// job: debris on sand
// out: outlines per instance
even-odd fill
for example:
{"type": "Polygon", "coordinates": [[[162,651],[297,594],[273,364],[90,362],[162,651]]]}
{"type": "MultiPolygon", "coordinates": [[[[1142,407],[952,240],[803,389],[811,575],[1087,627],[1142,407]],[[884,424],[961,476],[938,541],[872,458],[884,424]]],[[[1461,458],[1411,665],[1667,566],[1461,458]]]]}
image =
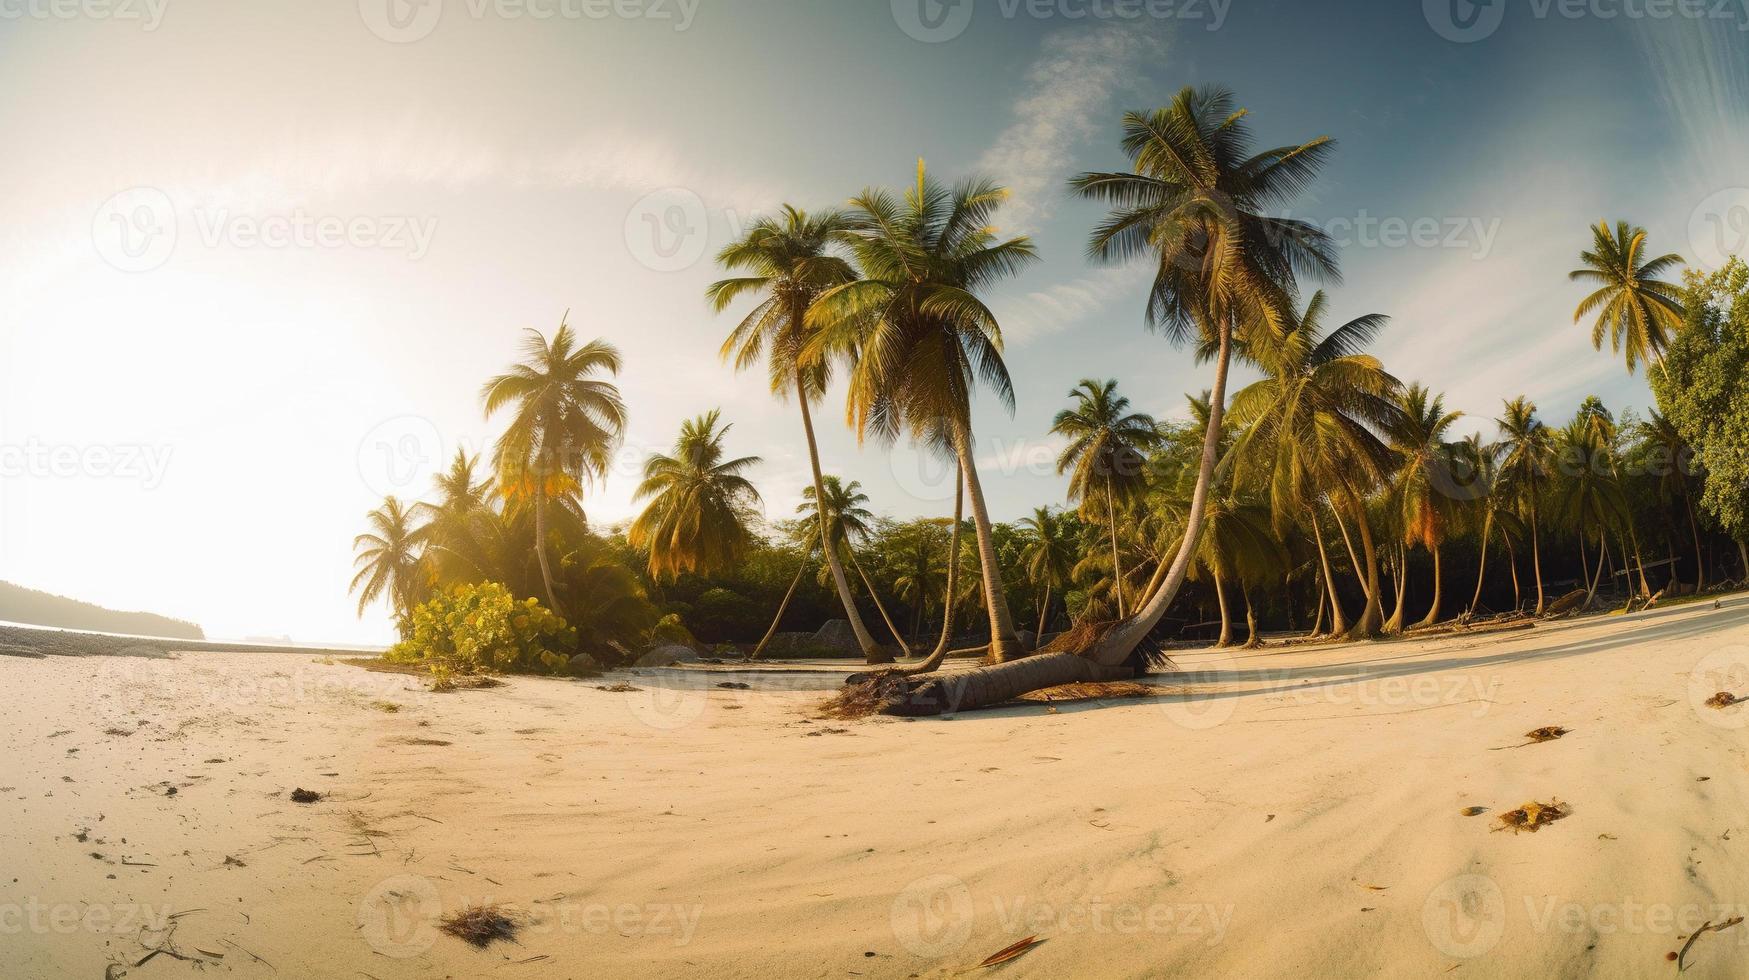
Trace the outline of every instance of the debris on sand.
{"type": "Polygon", "coordinates": [[[1570,815],[1571,807],[1557,800],[1548,804],[1529,802],[1518,808],[1502,814],[1498,818],[1501,824],[1498,830],[1510,829],[1516,832],[1537,832],[1541,827],[1570,815]]]}
{"type": "Polygon", "coordinates": [[[598,685],[597,690],[613,693],[627,693],[642,690],[628,683],[620,682],[609,685],[598,685]]]}
{"type": "Polygon", "coordinates": [[[484,948],[496,940],[514,941],[516,932],[521,924],[521,915],[499,905],[476,905],[460,911],[448,914],[441,919],[439,927],[442,932],[465,941],[477,948],[484,948]]]}
{"type": "Polygon", "coordinates": [[[398,713],[401,709],[401,705],[393,702],[379,700],[372,702],[372,707],[385,713],[398,713]]]}
{"type": "Polygon", "coordinates": [[[417,737],[408,737],[399,739],[402,744],[417,746],[448,747],[454,744],[451,741],[436,739],[417,737]]]}
{"type": "Polygon", "coordinates": [[[246,863],[242,860],[236,857],[227,855],[224,859],[223,864],[224,867],[247,867],[246,863]]]}
{"type": "Polygon", "coordinates": [[[1749,699],[1740,698],[1729,692],[1718,692],[1706,700],[1706,706],[1716,709],[1724,709],[1749,699]]]}
{"type": "Polygon", "coordinates": [[[1463,816],[1475,816],[1487,812],[1488,808],[1483,806],[1470,806],[1464,808],[1460,811],[1463,816]]]}
{"type": "Polygon", "coordinates": [[[322,799],[322,794],[299,787],[294,789],[290,795],[290,799],[295,803],[308,804],[317,802],[322,799]]]}
{"type": "Polygon", "coordinates": [[[123,737],[131,736],[134,732],[131,730],[124,729],[117,727],[111,727],[104,730],[103,734],[110,736],[123,737]]]}
{"type": "Polygon", "coordinates": [[[1686,955],[1700,936],[1708,932],[1720,932],[1738,925],[1744,922],[1744,916],[1735,916],[1715,924],[1710,921],[1706,922],[1689,937],[1680,952],[1672,954],[1667,958],[1675,960],[1679,973],[1686,969],[1686,955]]]}
{"type": "Polygon", "coordinates": [[[1163,687],[1131,681],[1086,681],[1066,684],[1029,692],[1018,697],[1022,701],[1046,701],[1053,702],[1155,697],[1183,692],[1163,687]]]}
{"type": "Polygon", "coordinates": [[[990,968],[1014,960],[1044,942],[1035,935],[1027,937],[991,955],[979,963],[976,968],[990,968]]]}
{"type": "Polygon", "coordinates": [[[1526,733],[1525,737],[1533,742],[1544,742],[1558,739],[1571,731],[1560,726],[1545,726],[1526,733]]]}
{"type": "Polygon", "coordinates": [[[743,690],[750,689],[750,684],[739,682],[722,682],[715,685],[719,688],[724,689],[732,689],[743,690]]]}

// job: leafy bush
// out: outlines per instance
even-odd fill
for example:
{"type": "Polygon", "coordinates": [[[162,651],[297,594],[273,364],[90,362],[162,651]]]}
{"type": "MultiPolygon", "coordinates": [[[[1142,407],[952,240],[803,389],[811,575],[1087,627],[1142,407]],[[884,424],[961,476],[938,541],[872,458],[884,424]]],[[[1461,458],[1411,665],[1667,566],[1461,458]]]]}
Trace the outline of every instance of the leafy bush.
{"type": "Polygon", "coordinates": [[[384,658],[401,663],[426,663],[449,670],[464,672],[484,671],[561,673],[567,668],[570,654],[577,646],[577,631],[533,598],[518,601],[503,584],[489,582],[458,586],[431,599],[413,610],[411,637],[389,649],[384,658]]]}

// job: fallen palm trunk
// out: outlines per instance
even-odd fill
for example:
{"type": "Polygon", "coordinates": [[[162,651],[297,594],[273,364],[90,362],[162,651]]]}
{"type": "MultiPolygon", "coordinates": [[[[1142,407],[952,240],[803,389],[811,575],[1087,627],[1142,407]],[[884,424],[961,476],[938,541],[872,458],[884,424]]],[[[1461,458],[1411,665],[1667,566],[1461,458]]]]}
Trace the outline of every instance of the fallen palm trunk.
{"type": "Polygon", "coordinates": [[[1106,667],[1073,652],[1043,653],[1002,664],[916,676],[884,672],[847,688],[826,706],[827,713],[841,718],[877,713],[906,717],[934,716],[1001,704],[1036,690],[1072,683],[1118,680],[1134,676],[1129,667],[1106,667]]]}

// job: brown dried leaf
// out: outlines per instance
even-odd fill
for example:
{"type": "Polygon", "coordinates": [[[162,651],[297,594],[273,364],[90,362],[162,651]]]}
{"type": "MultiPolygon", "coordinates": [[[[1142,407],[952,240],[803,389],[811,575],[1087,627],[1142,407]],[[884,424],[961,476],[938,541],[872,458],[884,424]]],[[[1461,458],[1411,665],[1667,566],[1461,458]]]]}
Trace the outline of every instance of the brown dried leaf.
{"type": "Polygon", "coordinates": [[[1043,942],[1036,935],[1027,937],[991,955],[977,965],[977,968],[986,968],[996,966],[1013,960],[1024,954],[1043,942]]]}

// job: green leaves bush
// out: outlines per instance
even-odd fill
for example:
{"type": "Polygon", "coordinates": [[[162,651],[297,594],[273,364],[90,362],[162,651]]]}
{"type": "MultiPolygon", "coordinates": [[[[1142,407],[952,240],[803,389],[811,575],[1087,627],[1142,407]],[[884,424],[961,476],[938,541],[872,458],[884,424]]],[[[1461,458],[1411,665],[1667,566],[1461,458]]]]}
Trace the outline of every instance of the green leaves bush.
{"type": "Polygon", "coordinates": [[[577,644],[577,631],[533,598],[518,601],[504,584],[490,582],[458,586],[438,595],[413,610],[410,638],[389,649],[384,658],[400,663],[427,663],[463,672],[497,671],[563,673],[577,644]]]}

